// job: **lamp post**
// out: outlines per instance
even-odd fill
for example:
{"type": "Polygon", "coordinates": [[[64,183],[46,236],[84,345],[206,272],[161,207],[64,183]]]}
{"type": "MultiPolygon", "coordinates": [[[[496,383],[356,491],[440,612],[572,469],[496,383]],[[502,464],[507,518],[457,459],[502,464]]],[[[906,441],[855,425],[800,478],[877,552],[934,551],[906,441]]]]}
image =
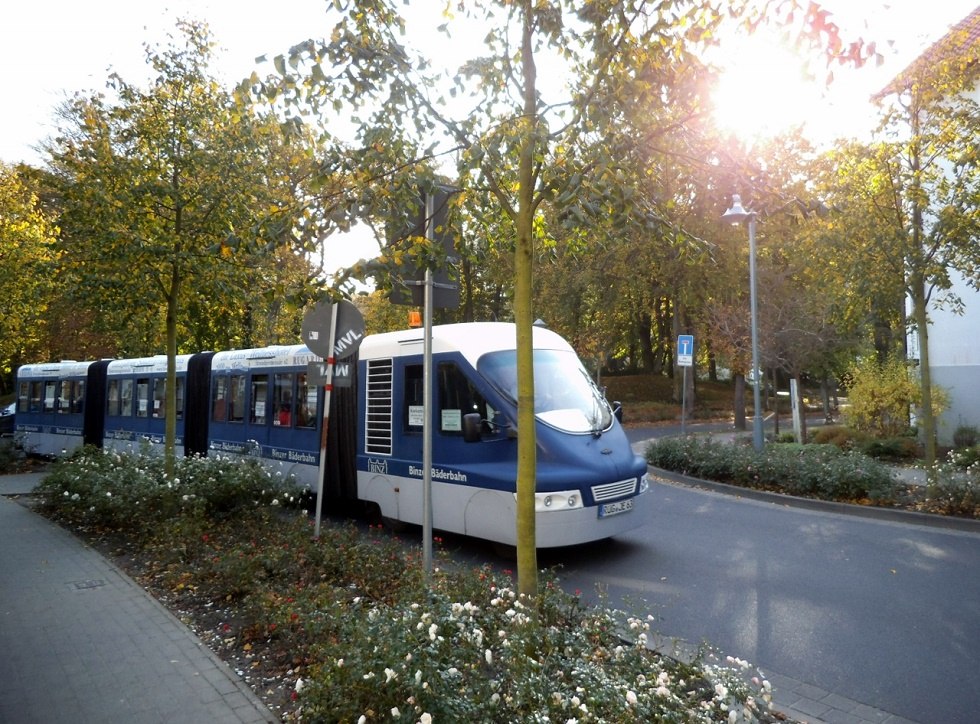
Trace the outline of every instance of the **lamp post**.
{"type": "Polygon", "coordinates": [[[751,330],[752,363],[754,382],[753,388],[754,400],[753,435],[753,447],[758,452],[762,452],[764,443],[763,424],[761,413],[759,361],[758,326],[757,301],[755,236],[756,226],[756,212],[748,211],[742,207],[740,195],[734,193],[732,207],[721,217],[725,221],[736,224],[747,220],[749,239],[750,287],[751,330]]]}

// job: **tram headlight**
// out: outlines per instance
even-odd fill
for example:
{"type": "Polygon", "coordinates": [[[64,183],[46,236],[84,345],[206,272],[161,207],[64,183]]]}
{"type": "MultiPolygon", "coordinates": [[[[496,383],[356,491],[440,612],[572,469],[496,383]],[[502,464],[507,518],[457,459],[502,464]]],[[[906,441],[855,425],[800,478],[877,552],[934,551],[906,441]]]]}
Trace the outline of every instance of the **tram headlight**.
{"type": "Polygon", "coordinates": [[[535,507],[537,512],[570,510],[582,508],[581,497],[578,490],[568,490],[549,493],[539,493],[535,495],[535,507]]]}

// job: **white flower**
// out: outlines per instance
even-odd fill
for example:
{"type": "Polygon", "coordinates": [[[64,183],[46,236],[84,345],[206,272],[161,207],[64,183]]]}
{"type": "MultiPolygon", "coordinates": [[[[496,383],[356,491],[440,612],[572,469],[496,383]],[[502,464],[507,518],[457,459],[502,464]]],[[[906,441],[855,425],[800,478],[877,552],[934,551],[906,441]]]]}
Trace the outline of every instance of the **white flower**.
{"type": "Polygon", "coordinates": [[[728,692],[727,687],[720,683],[715,685],[716,698],[723,699],[727,697],[728,692]]]}
{"type": "Polygon", "coordinates": [[[391,669],[386,667],[384,671],[385,671],[386,680],[385,683],[388,683],[397,677],[397,673],[391,669]]]}
{"type": "Polygon", "coordinates": [[[400,711],[397,706],[391,709],[391,713],[392,717],[396,717],[394,718],[400,717],[400,711]]]}
{"type": "Polygon", "coordinates": [[[728,717],[729,724],[736,724],[738,717],[736,710],[731,710],[728,717]]]}
{"type": "Polygon", "coordinates": [[[435,641],[438,628],[437,624],[434,623],[430,625],[428,630],[428,634],[431,641],[435,641]]]}
{"type": "Polygon", "coordinates": [[[626,694],[626,701],[629,706],[635,706],[637,703],[637,697],[635,692],[629,689],[626,694]]]}
{"type": "Polygon", "coordinates": [[[339,667],[343,667],[344,663],[344,658],[340,658],[336,660],[336,665],[339,669],[339,667]]]}
{"type": "Polygon", "coordinates": [[[305,685],[305,681],[301,677],[297,679],[295,685],[295,689],[296,693],[300,693],[305,685]]]}
{"type": "Polygon", "coordinates": [[[366,716],[365,715],[361,715],[358,720],[358,724],[366,724],[367,720],[366,716]]]}
{"type": "Polygon", "coordinates": [[[492,665],[493,661],[493,655],[491,649],[486,649],[485,652],[485,658],[486,662],[488,665],[492,665]]]}
{"type": "Polygon", "coordinates": [[[428,712],[424,712],[420,718],[420,724],[432,724],[433,718],[428,712]]]}

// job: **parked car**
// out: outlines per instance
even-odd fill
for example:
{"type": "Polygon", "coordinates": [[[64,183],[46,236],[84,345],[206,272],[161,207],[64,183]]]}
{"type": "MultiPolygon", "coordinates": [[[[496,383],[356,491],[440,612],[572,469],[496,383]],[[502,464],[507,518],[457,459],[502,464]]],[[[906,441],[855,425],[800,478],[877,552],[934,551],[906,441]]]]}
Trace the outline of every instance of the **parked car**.
{"type": "Polygon", "coordinates": [[[0,408],[0,436],[4,437],[13,435],[14,430],[14,426],[16,403],[14,402],[0,408]]]}

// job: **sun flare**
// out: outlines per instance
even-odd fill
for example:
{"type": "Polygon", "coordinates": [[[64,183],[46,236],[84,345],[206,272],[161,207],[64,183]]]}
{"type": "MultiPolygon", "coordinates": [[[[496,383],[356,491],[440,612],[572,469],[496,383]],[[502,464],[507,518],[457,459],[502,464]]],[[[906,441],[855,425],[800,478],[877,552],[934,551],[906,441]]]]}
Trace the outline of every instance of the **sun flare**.
{"type": "Polygon", "coordinates": [[[748,142],[777,135],[804,124],[812,128],[821,123],[821,115],[829,112],[823,104],[817,82],[807,75],[801,58],[777,41],[756,35],[752,37],[737,37],[722,45],[713,61],[722,71],[712,96],[715,123],[722,131],[731,133],[743,141],[748,142]]]}

